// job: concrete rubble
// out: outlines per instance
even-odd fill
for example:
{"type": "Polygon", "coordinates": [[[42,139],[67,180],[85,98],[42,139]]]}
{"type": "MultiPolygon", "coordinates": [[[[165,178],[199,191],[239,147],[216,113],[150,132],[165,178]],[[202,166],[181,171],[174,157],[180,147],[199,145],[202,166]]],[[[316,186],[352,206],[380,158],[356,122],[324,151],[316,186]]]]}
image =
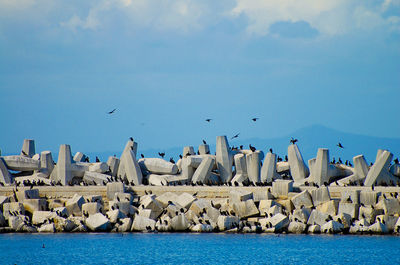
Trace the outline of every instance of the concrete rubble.
{"type": "Polygon", "coordinates": [[[250,146],[251,150],[230,147],[226,136],[217,136],[215,155],[211,154],[210,146],[205,143],[199,146],[197,155],[192,146],[186,146],[177,163],[159,158],[137,158],[138,143],[131,139],[127,142],[120,158],[112,156],[105,161],[89,162],[89,157],[80,151],[72,155],[71,146],[64,144],[60,146],[56,164],[50,151],[36,152],[34,140],[24,139],[21,154],[0,157],[0,232],[38,232],[42,233],[106,231],[113,232],[163,232],[180,231],[189,232],[264,233],[333,233],[376,234],[400,233],[400,165],[389,150],[378,150],[375,162],[369,166],[363,154],[353,157],[354,168],[347,160],[345,164],[330,161],[329,149],[319,147],[315,158],[310,159],[306,166],[297,143],[289,145],[285,162],[271,150],[264,156],[264,152],[250,146]]]}

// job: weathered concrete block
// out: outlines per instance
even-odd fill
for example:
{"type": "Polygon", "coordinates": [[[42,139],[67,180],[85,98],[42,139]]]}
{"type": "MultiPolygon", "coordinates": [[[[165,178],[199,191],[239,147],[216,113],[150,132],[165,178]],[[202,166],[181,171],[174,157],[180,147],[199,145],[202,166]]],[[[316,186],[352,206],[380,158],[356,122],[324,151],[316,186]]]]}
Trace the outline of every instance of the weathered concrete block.
{"type": "Polygon", "coordinates": [[[321,232],[321,228],[320,225],[316,224],[314,225],[310,225],[308,228],[308,233],[315,233],[313,234],[319,233],[321,232]]]}
{"type": "Polygon", "coordinates": [[[73,160],[73,161],[78,162],[84,162],[86,158],[86,154],[85,156],[82,152],[78,152],[74,155],[73,160]]]}
{"type": "Polygon", "coordinates": [[[370,169],[368,173],[364,182],[364,186],[371,186],[376,183],[380,184],[383,183],[389,184],[392,180],[395,184],[397,180],[389,171],[388,172],[390,163],[393,157],[393,154],[388,151],[383,151],[382,153],[377,159],[374,164],[370,169]]]}
{"type": "Polygon", "coordinates": [[[385,214],[388,215],[400,215],[400,203],[398,199],[392,198],[383,199],[384,199],[380,200],[376,206],[377,209],[383,209],[385,214]]]}
{"type": "Polygon", "coordinates": [[[57,216],[59,217],[54,218],[55,231],[56,230],[58,232],[69,232],[73,230],[76,226],[76,224],[72,221],[68,219],[64,218],[57,216]]]}
{"type": "Polygon", "coordinates": [[[117,230],[119,232],[129,232],[131,228],[132,224],[132,219],[130,218],[123,218],[119,220],[123,224],[116,224],[117,230]]]}
{"type": "Polygon", "coordinates": [[[307,225],[301,222],[290,222],[288,228],[288,232],[298,234],[304,233],[306,231],[307,227],[307,225]]]}
{"type": "Polygon", "coordinates": [[[237,215],[241,218],[253,216],[259,214],[259,212],[253,200],[251,199],[245,201],[234,203],[232,204],[233,209],[237,215]]]}
{"type": "Polygon", "coordinates": [[[231,153],[230,152],[228,141],[226,136],[217,136],[216,143],[216,159],[218,170],[220,174],[221,181],[224,182],[228,182],[231,180],[232,176],[232,172],[233,158],[231,153]]]}
{"type": "Polygon", "coordinates": [[[351,203],[341,202],[339,203],[338,214],[343,213],[349,214],[352,218],[357,218],[359,214],[359,205],[357,204],[351,203]]]}
{"type": "Polygon", "coordinates": [[[344,228],[344,225],[338,222],[332,220],[328,222],[321,226],[321,231],[324,233],[329,233],[333,234],[342,232],[344,228]]]}
{"type": "MultiPolygon", "coordinates": [[[[111,210],[106,213],[106,215],[111,223],[113,224],[117,223],[119,219],[123,219],[128,217],[121,211],[117,209],[115,210],[111,210]]],[[[151,211],[150,209],[149,211],[151,211]]]]}
{"type": "Polygon", "coordinates": [[[57,215],[56,212],[46,211],[34,211],[32,215],[32,224],[36,225],[41,224],[53,218],[56,218],[57,215]]]}
{"type": "Polygon", "coordinates": [[[58,161],[56,167],[54,168],[50,177],[53,181],[61,181],[62,186],[63,185],[67,185],[70,181],[71,182],[73,177],[72,170],[72,158],[70,145],[62,144],[64,145],[61,145],[59,150],[58,161]]]}
{"type": "Polygon", "coordinates": [[[289,171],[290,169],[290,167],[289,162],[283,161],[279,161],[281,162],[277,162],[276,166],[276,170],[278,173],[282,173],[286,171],[289,171]]]}
{"type": "Polygon", "coordinates": [[[265,213],[269,210],[268,209],[275,205],[279,205],[278,203],[271,199],[267,200],[261,200],[259,203],[259,210],[261,214],[264,213],[265,213]]]}
{"type": "Polygon", "coordinates": [[[253,192],[253,200],[256,202],[260,202],[262,200],[269,200],[273,199],[273,195],[267,190],[257,190],[253,192]]]}
{"type": "Polygon", "coordinates": [[[102,205],[96,202],[92,202],[90,203],[84,203],[82,206],[82,215],[93,215],[100,212],[101,214],[102,205]]]}
{"type": "Polygon", "coordinates": [[[193,183],[197,183],[199,181],[203,183],[210,177],[211,171],[215,163],[215,161],[213,158],[209,157],[206,158],[205,157],[199,166],[194,173],[192,177],[192,181],[193,183]]]}
{"type": "Polygon", "coordinates": [[[50,176],[54,168],[54,162],[52,157],[52,153],[49,151],[42,151],[40,157],[40,171],[48,176],[50,176]]]}
{"type": "Polygon", "coordinates": [[[313,202],[311,196],[307,190],[304,190],[304,191],[298,194],[291,199],[293,204],[297,210],[303,207],[309,208],[313,207],[313,202]]]}
{"type": "Polygon", "coordinates": [[[188,229],[190,225],[189,222],[186,217],[183,213],[181,213],[171,219],[171,226],[174,231],[184,231],[188,229]]]}
{"type": "Polygon", "coordinates": [[[195,197],[188,193],[183,193],[177,197],[176,200],[177,203],[184,208],[189,208],[191,205],[196,199],[195,197]]]}
{"type": "Polygon", "coordinates": [[[25,222],[26,218],[25,216],[20,216],[20,215],[18,216],[10,216],[8,219],[8,226],[15,231],[18,231],[21,226],[24,225],[24,220],[25,222]]]}
{"type": "Polygon", "coordinates": [[[280,205],[275,205],[271,207],[267,210],[265,215],[271,217],[279,213],[282,213],[282,206],[280,205]]]}
{"type": "Polygon", "coordinates": [[[175,202],[177,201],[179,196],[175,193],[170,192],[167,192],[163,193],[159,196],[158,196],[154,199],[157,200],[162,206],[163,207],[167,207],[169,201],[171,202],[175,202]]]}
{"type": "Polygon", "coordinates": [[[117,158],[113,156],[110,156],[107,161],[107,164],[109,167],[110,172],[113,177],[117,176],[119,166],[120,162],[121,161],[117,158]]]}
{"type": "Polygon", "coordinates": [[[309,170],[306,166],[300,151],[297,145],[293,144],[288,146],[288,159],[290,170],[291,175],[294,181],[296,182],[300,182],[304,180],[309,174],[309,170]]]}
{"type": "Polygon", "coordinates": [[[183,157],[187,157],[191,155],[195,155],[195,152],[193,146],[185,146],[183,149],[183,154],[182,152],[183,157]]]}
{"type": "Polygon", "coordinates": [[[124,163],[124,159],[131,150],[134,154],[135,159],[137,155],[137,143],[131,140],[127,140],[129,141],[127,142],[120,158],[120,162],[117,173],[117,176],[124,178],[126,174],[125,166],[124,163]]]}
{"type": "Polygon", "coordinates": [[[235,155],[234,156],[234,163],[236,171],[236,175],[242,175],[247,178],[247,171],[246,156],[243,154],[239,153],[235,155]]]}
{"type": "Polygon", "coordinates": [[[329,191],[327,187],[323,186],[321,187],[311,191],[311,194],[314,206],[317,206],[323,203],[327,202],[331,200],[329,191]]]}
{"type": "Polygon", "coordinates": [[[121,177],[124,178],[126,177],[129,182],[133,182],[136,186],[142,184],[142,178],[143,178],[141,170],[134,153],[131,149],[123,157],[122,162],[124,166],[125,174],[125,176],[121,177]]]}
{"type": "Polygon", "coordinates": [[[151,231],[155,229],[155,225],[157,223],[153,220],[149,218],[144,217],[137,215],[135,215],[132,225],[131,231],[151,231]]]}
{"type": "Polygon", "coordinates": [[[201,146],[200,144],[198,150],[200,155],[210,154],[208,153],[210,153],[210,149],[208,144],[202,144],[201,146]]]}
{"type": "Polygon", "coordinates": [[[378,234],[387,234],[389,232],[385,224],[384,224],[380,222],[377,222],[375,223],[370,226],[369,226],[368,230],[373,233],[378,234]]]}
{"type": "Polygon", "coordinates": [[[100,213],[95,213],[97,214],[90,215],[85,221],[85,223],[90,230],[93,231],[106,231],[110,229],[111,225],[108,219],[104,215],[100,213]]]}
{"type": "Polygon", "coordinates": [[[174,175],[178,173],[178,169],[177,165],[160,158],[143,158],[139,160],[139,164],[141,168],[143,168],[149,172],[151,173],[158,174],[170,174],[174,175]]]}
{"type": "MultiPolygon", "coordinates": [[[[261,152],[258,150],[256,151],[246,155],[247,174],[250,182],[257,183],[261,181],[260,173],[261,169],[261,152]]],[[[272,168],[272,164],[271,162],[271,166],[272,168]]],[[[267,169],[264,170],[267,171],[267,169]]]]}
{"type": "Polygon", "coordinates": [[[106,191],[108,200],[112,200],[114,197],[116,192],[125,192],[125,185],[123,183],[117,182],[113,182],[111,183],[107,183],[106,187],[107,191],[106,191]]]}
{"type": "Polygon", "coordinates": [[[123,202],[127,202],[131,203],[133,202],[133,198],[132,194],[123,192],[116,192],[114,195],[113,201],[114,199],[114,201],[123,202]]]}
{"type": "Polygon", "coordinates": [[[67,201],[66,200],[65,206],[70,214],[72,214],[76,216],[81,216],[82,212],[82,206],[85,202],[83,196],[81,196],[77,194],[75,194],[72,198],[67,201]]]}
{"type": "Polygon", "coordinates": [[[26,189],[22,190],[21,188],[17,193],[16,192],[18,201],[24,201],[26,199],[39,199],[39,189],[26,189]]]}
{"type": "Polygon", "coordinates": [[[30,171],[39,170],[40,168],[40,161],[31,158],[26,156],[16,155],[12,155],[14,156],[5,156],[1,157],[7,168],[7,169],[17,171],[30,171]]]}
{"type": "Polygon", "coordinates": [[[0,182],[4,184],[11,184],[12,182],[12,177],[8,170],[4,161],[2,157],[0,157],[0,182]]]}
{"type": "Polygon", "coordinates": [[[369,205],[374,205],[377,203],[380,192],[372,191],[366,191],[362,190],[360,193],[360,204],[369,205]]]}
{"type": "Polygon", "coordinates": [[[270,222],[275,229],[276,232],[281,231],[286,228],[288,227],[290,222],[288,217],[287,216],[280,213],[277,214],[273,216],[274,217],[269,218],[270,222]]]}
{"type": "Polygon", "coordinates": [[[210,201],[209,201],[205,199],[199,199],[195,201],[194,201],[191,205],[189,209],[190,210],[194,212],[195,214],[199,216],[201,212],[205,209],[212,207],[210,201]]]}
{"type": "Polygon", "coordinates": [[[253,199],[253,193],[249,191],[241,190],[231,190],[229,193],[229,202],[231,203],[235,203],[248,200],[253,199]]]}
{"type": "Polygon", "coordinates": [[[261,182],[265,183],[266,182],[271,182],[275,179],[279,178],[279,175],[277,174],[276,167],[276,154],[270,153],[269,151],[266,156],[263,164],[261,170],[261,182]]]}
{"type": "Polygon", "coordinates": [[[289,180],[285,180],[277,179],[279,180],[275,180],[272,184],[272,193],[273,193],[275,197],[282,196],[287,196],[289,192],[292,192],[293,188],[293,181],[289,180]]]}
{"type": "Polygon", "coordinates": [[[28,212],[32,214],[35,211],[43,211],[47,209],[47,203],[46,199],[25,199],[23,202],[25,212],[28,212]]]}
{"type": "Polygon", "coordinates": [[[392,174],[397,177],[400,177],[400,164],[394,164],[390,166],[389,171],[392,174]]]}
{"type": "Polygon", "coordinates": [[[380,215],[376,216],[376,221],[381,222],[385,224],[387,229],[388,229],[388,232],[393,232],[395,228],[397,222],[399,218],[398,216],[394,216],[385,214],[386,215],[380,215]]]}
{"type": "Polygon", "coordinates": [[[141,198],[140,204],[141,203],[143,209],[151,209],[155,216],[158,217],[161,213],[163,210],[163,208],[161,204],[156,200],[155,201],[155,196],[144,196],[142,200],[141,198]]]}
{"type": "Polygon", "coordinates": [[[55,231],[55,225],[52,223],[48,224],[43,224],[43,225],[39,227],[38,232],[41,233],[54,233],[55,231]]]}
{"type": "Polygon", "coordinates": [[[358,190],[343,190],[341,193],[341,202],[352,202],[350,203],[360,204],[360,198],[359,200],[360,195],[360,191],[358,190]]]}
{"type": "Polygon", "coordinates": [[[329,216],[328,214],[324,213],[314,209],[311,213],[307,223],[309,225],[317,224],[321,226],[325,224],[326,223],[329,216]]]}
{"type": "Polygon", "coordinates": [[[299,221],[303,223],[307,224],[307,222],[309,218],[311,212],[310,210],[306,208],[301,208],[303,209],[296,209],[294,210],[292,215],[291,216],[293,221],[299,221]]]}
{"type": "Polygon", "coordinates": [[[370,206],[362,206],[360,207],[359,208],[359,214],[358,219],[363,219],[370,223],[374,223],[377,215],[380,215],[384,213],[384,211],[383,209],[379,209],[373,208],[370,206]]]}
{"type": "Polygon", "coordinates": [[[337,214],[339,205],[339,202],[334,200],[330,200],[317,206],[317,210],[323,213],[329,214],[329,215],[333,216],[337,214]]]}
{"type": "Polygon", "coordinates": [[[341,213],[333,217],[333,220],[342,224],[343,224],[344,228],[348,228],[350,227],[352,223],[352,219],[350,215],[345,213],[341,213]]]}
{"type": "Polygon", "coordinates": [[[10,217],[10,212],[13,213],[15,213],[19,215],[25,215],[25,211],[24,206],[22,203],[18,202],[11,202],[7,203],[4,203],[3,206],[3,214],[6,220],[7,219],[10,217]]]}
{"type": "Polygon", "coordinates": [[[24,139],[24,140],[21,153],[20,155],[25,155],[31,157],[33,157],[35,154],[35,144],[34,140],[30,139],[24,139]]]}
{"type": "Polygon", "coordinates": [[[109,169],[109,167],[107,163],[103,162],[97,162],[95,163],[90,163],[89,166],[89,171],[91,172],[104,173],[108,171],[109,169]]]}
{"type": "Polygon", "coordinates": [[[228,230],[238,226],[239,224],[239,217],[233,216],[222,216],[222,215],[218,217],[217,225],[219,230],[222,231],[228,230]]]}
{"type": "Polygon", "coordinates": [[[117,209],[119,210],[126,215],[129,216],[129,215],[133,215],[136,211],[135,207],[134,207],[128,202],[127,202],[109,201],[109,209],[113,210],[117,209]]]}
{"type": "Polygon", "coordinates": [[[105,174],[95,172],[85,171],[83,178],[83,181],[86,183],[90,184],[94,183],[96,185],[104,185],[104,184],[109,182],[109,180],[110,176],[105,174]]]}
{"type": "Polygon", "coordinates": [[[317,156],[315,164],[312,173],[313,178],[313,182],[319,185],[321,185],[325,183],[325,182],[329,182],[329,177],[328,173],[329,167],[329,150],[324,148],[319,148],[317,154],[317,156]]]}

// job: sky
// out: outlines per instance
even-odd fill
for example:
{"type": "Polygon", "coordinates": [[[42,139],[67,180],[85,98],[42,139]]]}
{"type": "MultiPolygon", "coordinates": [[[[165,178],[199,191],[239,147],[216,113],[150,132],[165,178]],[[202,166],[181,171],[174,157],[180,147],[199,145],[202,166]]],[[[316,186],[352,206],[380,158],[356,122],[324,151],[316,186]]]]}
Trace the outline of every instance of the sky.
{"type": "Polygon", "coordinates": [[[214,144],[216,136],[240,134],[241,139],[279,137],[311,125],[318,124],[341,131],[371,136],[398,138],[400,130],[400,1],[310,0],[219,0],[112,0],[80,1],[34,0],[0,0],[0,148],[3,153],[19,153],[24,138],[35,139],[37,150],[58,150],[59,144],[71,144],[72,151],[92,152],[121,150],[131,135],[143,149],[196,145],[203,139],[214,144]],[[114,108],[118,109],[111,116],[106,113],[114,108]],[[256,123],[250,120],[254,117],[260,118],[256,123]],[[213,119],[210,123],[204,122],[208,117],[213,119]]]}

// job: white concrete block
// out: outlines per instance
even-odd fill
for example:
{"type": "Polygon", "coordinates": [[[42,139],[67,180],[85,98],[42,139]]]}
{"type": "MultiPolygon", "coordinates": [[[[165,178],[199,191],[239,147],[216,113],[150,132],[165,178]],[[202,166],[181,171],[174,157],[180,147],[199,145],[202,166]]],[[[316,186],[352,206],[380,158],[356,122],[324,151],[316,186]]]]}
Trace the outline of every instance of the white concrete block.
{"type": "Polygon", "coordinates": [[[290,168],[290,172],[292,177],[295,182],[298,182],[304,180],[309,174],[309,170],[306,166],[300,151],[297,145],[293,144],[288,146],[288,160],[290,168]]]}
{"type": "Polygon", "coordinates": [[[240,221],[239,217],[233,216],[222,216],[222,215],[218,217],[217,225],[219,230],[222,231],[228,230],[238,226],[240,221]]]}
{"type": "Polygon", "coordinates": [[[113,156],[110,156],[107,161],[107,165],[108,165],[111,172],[110,172],[113,177],[117,176],[119,166],[120,162],[121,161],[117,158],[113,156]]]}
{"type": "Polygon", "coordinates": [[[204,183],[208,180],[211,174],[211,171],[215,163],[215,161],[213,158],[209,157],[206,158],[205,157],[194,173],[192,177],[192,182],[195,183],[199,182],[204,183]]]}
{"type": "Polygon", "coordinates": [[[160,158],[143,158],[139,160],[139,164],[141,168],[143,168],[149,172],[155,174],[161,174],[159,175],[166,174],[170,174],[174,175],[178,173],[178,169],[177,165],[160,158]]]}
{"type": "Polygon", "coordinates": [[[313,202],[314,205],[317,206],[323,203],[327,202],[331,200],[330,194],[328,188],[324,186],[321,187],[311,191],[311,194],[313,202]]]}
{"type": "Polygon", "coordinates": [[[4,161],[2,157],[0,157],[0,182],[2,182],[4,184],[11,184],[12,182],[12,177],[8,170],[4,161]]]}
{"type": "Polygon", "coordinates": [[[11,156],[3,156],[2,159],[6,166],[9,170],[20,171],[30,171],[39,170],[40,168],[40,161],[32,159],[32,158],[25,156],[18,155],[15,155],[11,156]]]}
{"type": "Polygon", "coordinates": [[[114,182],[110,183],[107,183],[106,188],[107,197],[110,201],[111,200],[114,198],[116,192],[125,192],[125,185],[123,183],[119,182],[114,182]]]}
{"type": "Polygon", "coordinates": [[[290,222],[288,228],[288,232],[291,233],[300,234],[305,232],[307,228],[307,225],[301,222],[290,222]]]}
{"type": "Polygon", "coordinates": [[[188,193],[183,193],[177,197],[175,201],[180,205],[185,208],[189,208],[191,205],[196,199],[195,197],[188,193]]]}
{"type": "Polygon", "coordinates": [[[339,203],[338,214],[343,213],[349,214],[352,218],[357,218],[359,215],[359,205],[357,204],[351,203],[341,202],[339,203]]]}
{"type": "Polygon", "coordinates": [[[210,149],[208,144],[202,144],[201,146],[200,144],[198,150],[200,155],[210,154],[210,149]]]}
{"type": "Polygon", "coordinates": [[[258,215],[259,213],[259,212],[253,200],[251,199],[248,200],[234,203],[233,203],[232,207],[235,213],[241,218],[243,218],[258,215]]]}
{"type": "Polygon", "coordinates": [[[311,213],[307,223],[309,225],[317,224],[321,226],[325,224],[327,221],[329,215],[325,213],[323,213],[319,211],[314,209],[311,213]]]}
{"type": "Polygon", "coordinates": [[[74,155],[73,160],[76,162],[84,162],[86,158],[86,154],[85,156],[82,152],[78,152],[74,155]]]}
{"type": "Polygon", "coordinates": [[[344,228],[344,225],[338,222],[332,220],[328,222],[321,226],[321,231],[324,233],[332,233],[330,234],[338,233],[342,232],[344,228]]]}
{"type": "Polygon", "coordinates": [[[56,166],[53,171],[50,177],[52,180],[57,182],[60,181],[62,185],[66,185],[71,181],[72,181],[73,176],[72,171],[72,160],[71,149],[69,145],[64,144],[60,146],[57,165],[56,166]]]}
{"type": "Polygon", "coordinates": [[[85,171],[83,178],[83,181],[89,184],[95,183],[97,185],[104,185],[104,183],[108,183],[109,181],[110,176],[105,174],[95,172],[85,171]]]}
{"type": "Polygon", "coordinates": [[[111,225],[108,219],[104,215],[100,213],[96,213],[88,217],[85,221],[85,223],[90,230],[93,231],[106,231],[110,229],[111,225]]]}
{"type": "Polygon", "coordinates": [[[90,163],[89,167],[89,171],[91,172],[104,173],[108,171],[109,171],[109,167],[107,163],[103,162],[97,162],[95,163],[90,163]]]}
{"type": "Polygon", "coordinates": [[[287,196],[289,192],[292,192],[293,188],[293,181],[289,180],[285,180],[277,179],[279,180],[275,180],[272,184],[272,192],[275,197],[282,196],[287,196]]]}
{"type": "Polygon", "coordinates": [[[179,213],[179,214],[171,219],[171,226],[174,232],[175,231],[184,231],[188,229],[190,225],[189,222],[186,217],[183,213],[179,213]]]}
{"type": "Polygon", "coordinates": [[[30,139],[24,139],[23,145],[21,153],[21,155],[25,155],[23,154],[24,152],[27,156],[32,157],[34,156],[36,152],[35,151],[35,144],[34,140],[30,139]]]}
{"type": "Polygon", "coordinates": [[[52,172],[54,168],[54,162],[52,157],[52,153],[49,151],[42,151],[40,157],[40,172],[44,173],[49,176],[52,172]]]}
{"type": "Polygon", "coordinates": [[[282,230],[288,227],[290,222],[288,217],[287,216],[280,213],[277,214],[273,216],[274,217],[269,218],[270,222],[277,232],[282,230]]]}
{"type": "Polygon", "coordinates": [[[389,185],[390,181],[392,181],[396,184],[397,180],[389,171],[388,172],[390,163],[393,157],[393,154],[388,151],[383,151],[382,153],[377,159],[374,164],[370,169],[368,173],[364,182],[364,186],[370,186],[375,185],[376,182],[379,186],[382,182],[384,182],[389,185]]]}
{"type": "Polygon", "coordinates": [[[86,203],[82,204],[82,215],[93,215],[97,213],[101,213],[101,211],[103,208],[101,204],[96,202],[89,202],[91,203],[86,203]]]}
{"type": "Polygon", "coordinates": [[[123,157],[122,163],[123,163],[125,171],[125,176],[129,182],[133,182],[136,185],[141,185],[143,176],[139,165],[136,159],[134,152],[130,149],[123,157]]]}
{"type": "Polygon", "coordinates": [[[153,220],[149,218],[144,217],[137,215],[135,215],[132,225],[131,231],[152,231],[156,228],[155,227],[156,222],[153,220]]]}
{"type": "Polygon", "coordinates": [[[312,172],[313,176],[313,182],[319,185],[321,185],[325,183],[325,182],[329,182],[328,167],[329,169],[329,150],[324,148],[319,148],[317,154],[317,156],[315,164],[312,172]]]}
{"type": "Polygon", "coordinates": [[[307,190],[304,190],[304,191],[294,196],[291,200],[296,209],[299,209],[303,207],[309,208],[313,207],[313,202],[311,196],[307,190]]]}
{"type": "Polygon", "coordinates": [[[195,155],[195,152],[193,146],[185,146],[183,149],[182,157],[183,155],[183,157],[187,157],[191,155],[195,155]]]}
{"type": "Polygon", "coordinates": [[[85,202],[84,197],[77,194],[73,194],[75,195],[65,203],[65,206],[70,214],[72,214],[76,216],[81,216],[82,212],[81,213],[82,207],[82,206],[85,202]]]}
{"type": "Polygon", "coordinates": [[[261,182],[265,183],[266,182],[271,182],[275,179],[279,178],[279,175],[277,174],[276,167],[276,154],[270,153],[269,151],[266,156],[262,167],[261,170],[261,182]]]}
{"type": "Polygon", "coordinates": [[[258,150],[256,150],[256,151],[246,155],[247,174],[248,174],[249,181],[253,182],[255,184],[260,182],[261,180],[260,174],[261,170],[261,152],[258,150]]]}
{"type": "Polygon", "coordinates": [[[232,173],[233,157],[231,153],[230,152],[228,141],[226,136],[217,136],[216,143],[216,159],[218,170],[220,174],[221,181],[225,183],[230,181],[232,177],[232,173]]]}

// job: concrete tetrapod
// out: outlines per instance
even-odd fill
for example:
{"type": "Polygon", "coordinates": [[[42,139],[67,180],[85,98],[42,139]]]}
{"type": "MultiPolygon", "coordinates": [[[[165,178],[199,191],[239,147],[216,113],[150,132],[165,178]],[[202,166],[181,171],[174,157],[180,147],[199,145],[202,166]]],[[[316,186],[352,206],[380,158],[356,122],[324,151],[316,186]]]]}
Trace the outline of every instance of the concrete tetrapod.
{"type": "Polygon", "coordinates": [[[192,182],[195,183],[199,182],[204,183],[207,181],[210,176],[212,168],[215,163],[215,160],[211,157],[205,157],[199,166],[194,173],[192,177],[192,182]]]}
{"type": "Polygon", "coordinates": [[[306,178],[309,174],[309,170],[306,166],[300,151],[297,145],[293,144],[288,146],[288,159],[290,170],[291,175],[294,181],[296,182],[300,182],[306,178]]]}
{"type": "Polygon", "coordinates": [[[66,185],[70,182],[71,182],[73,177],[72,170],[72,158],[70,145],[64,144],[60,146],[57,164],[52,172],[51,176],[50,177],[52,180],[57,182],[60,181],[62,185],[66,185]]]}
{"type": "Polygon", "coordinates": [[[373,166],[370,169],[368,173],[364,182],[364,186],[371,186],[375,184],[376,182],[379,186],[379,184],[384,183],[389,184],[392,180],[394,184],[398,180],[388,171],[390,163],[393,157],[393,154],[388,151],[384,150],[381,154],[377,159],[373,166]]]}
{"type": "Polygon", "coordinates": [[[216,143],[216,157],[217,165],[220,175],[221,181],[225,183],[230,181],[232,177],[232,170],[233,160],[232,155],[230,152],[228,141],[226,136],[217,136],[216,143]]]}
{"type": "Polygon", "coordinates": [[[141,185],[142,183],[143,176],[139,165],[136,159],[134,152],[130,149],[123,158],[122,162],[124,166],[125,172],[125,176],[120,176],[124,179],[126,177],[129,183],[133,182],[135,186],[136,185],[141,185]]]}

